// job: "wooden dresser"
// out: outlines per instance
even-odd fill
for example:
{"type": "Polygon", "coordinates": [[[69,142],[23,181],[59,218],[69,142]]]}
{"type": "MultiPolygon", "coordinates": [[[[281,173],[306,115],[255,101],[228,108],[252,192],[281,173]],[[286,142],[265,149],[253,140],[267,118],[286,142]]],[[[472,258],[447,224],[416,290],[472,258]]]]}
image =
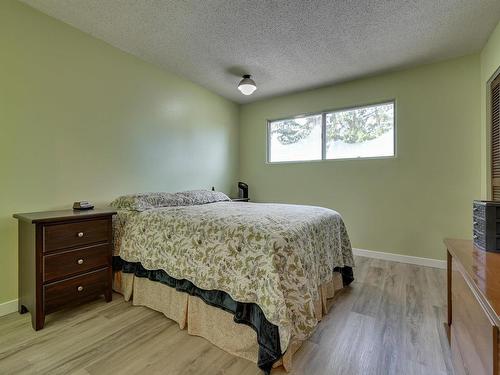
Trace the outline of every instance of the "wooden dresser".
{"type": "Polygon", "coordinates": [[[447,270],[448,318],[449,336],[455,375],[483,375],[500,374],[498,363],[499,358],[500,294],[500,253],[485,252],[475,247],[471,241],[446,239],[445,243],[447,250],[447,270]]]}
{"type": "Polygon", "coordinates": [[[70,210],[17,214],[13,215],[19,222],[19,313],[31,312],[32,327],[37,330],[43,328],[46,315],[65,307],[82,303],[104,294],[106,301],[112,301],[112,216],[117,212],[110,210],[95,209],[87,211],[78,211],[70,210]]]}

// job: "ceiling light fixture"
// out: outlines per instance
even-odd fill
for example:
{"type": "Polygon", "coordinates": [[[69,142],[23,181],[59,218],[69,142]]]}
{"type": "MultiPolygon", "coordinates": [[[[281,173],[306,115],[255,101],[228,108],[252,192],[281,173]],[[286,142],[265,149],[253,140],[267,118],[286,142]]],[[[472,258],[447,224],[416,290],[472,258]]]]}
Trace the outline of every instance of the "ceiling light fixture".
{"type": "Polygon", "coordinates": [[[251,75],[245,74],[247,75],[243,75],[243,79],[240,82],[238,86],[238,90],[244,95],[250,95],[258,88],[252,78],[251,80],[251,75]]]}

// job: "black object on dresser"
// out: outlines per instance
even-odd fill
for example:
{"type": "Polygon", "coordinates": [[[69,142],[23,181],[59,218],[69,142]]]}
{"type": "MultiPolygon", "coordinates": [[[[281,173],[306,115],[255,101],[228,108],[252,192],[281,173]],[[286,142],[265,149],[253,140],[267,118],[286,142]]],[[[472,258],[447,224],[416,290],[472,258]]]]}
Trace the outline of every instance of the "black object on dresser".
{"type": "Polygon", "coordinates": [[[490,251],[500,252],[500,202],[494,201],[483,201],[477,200],[473,202],[473,234],[474,244],[479,248],[483,250],[490,251]]]}
{"type": "Polygon", "coordinates": [[[19,313],[31,312],[32,327],[38,331],[43,328],[46,315],[68,306],[79,304],[103,295],[108,303],[112,298],[112,216],[117,212],[112,210],[96,209],[85,211],[68,210],[19,214],[12,215],[19,221],[19,313]]]}

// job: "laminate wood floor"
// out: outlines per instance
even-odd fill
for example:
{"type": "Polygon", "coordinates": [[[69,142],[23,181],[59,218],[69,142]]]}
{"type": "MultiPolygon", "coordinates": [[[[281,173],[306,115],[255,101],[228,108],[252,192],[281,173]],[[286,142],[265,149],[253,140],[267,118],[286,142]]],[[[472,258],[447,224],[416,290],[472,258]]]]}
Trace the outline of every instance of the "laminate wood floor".
{"type": "MultiPolygon", "coordinates": [[[[337,375],[375,374],[436,375],[452,374],[449,349],[444,328],[445,314],[445,271],[400,263],[357,257],[356,282],[335,298],[329,313],[320,324],[316,332],[303,346],[295,357],[292,375],[337,375]]],[[[228,354],[202,338],[190,336],[175,323],[159,313],[144,307],[135,307],[115,294],[112,303],[98,301],[70,310],[58,312],[47,317],[45,328],[38,332],[32,330],[28,315],[11,314],[0,318],[0,374],[102,374],[233,375],[261,375],[255,364],[228,354]]],[[[272,375],[283,374],[283,370],[273,370],[272,375]]]]}

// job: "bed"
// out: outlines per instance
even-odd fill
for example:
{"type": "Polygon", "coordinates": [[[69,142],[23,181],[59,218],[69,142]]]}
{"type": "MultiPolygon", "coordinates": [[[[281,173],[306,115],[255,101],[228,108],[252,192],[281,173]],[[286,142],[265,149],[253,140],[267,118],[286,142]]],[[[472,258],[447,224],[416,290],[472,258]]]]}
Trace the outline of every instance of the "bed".
{"type": "Polygon", "coordinates": [[[232,202],[224,193],[199,190],[179,193],[151,193],[122,196],[111,203],[118,213],[114,221],[114,249],[115,289],[135,304],[147,306],[162,312],[192,334],[201,336],[230,353],[254,361],[265,373],[269,373],[272,367],[283,365],[287,371],[291,368],[293,355],[303,341],[310,337],[321,318],[327,311],[327,300],[353,281],[354,264],[350,242],[341,216],[335,211],[320,207],[278,204],[232,202]]]}

